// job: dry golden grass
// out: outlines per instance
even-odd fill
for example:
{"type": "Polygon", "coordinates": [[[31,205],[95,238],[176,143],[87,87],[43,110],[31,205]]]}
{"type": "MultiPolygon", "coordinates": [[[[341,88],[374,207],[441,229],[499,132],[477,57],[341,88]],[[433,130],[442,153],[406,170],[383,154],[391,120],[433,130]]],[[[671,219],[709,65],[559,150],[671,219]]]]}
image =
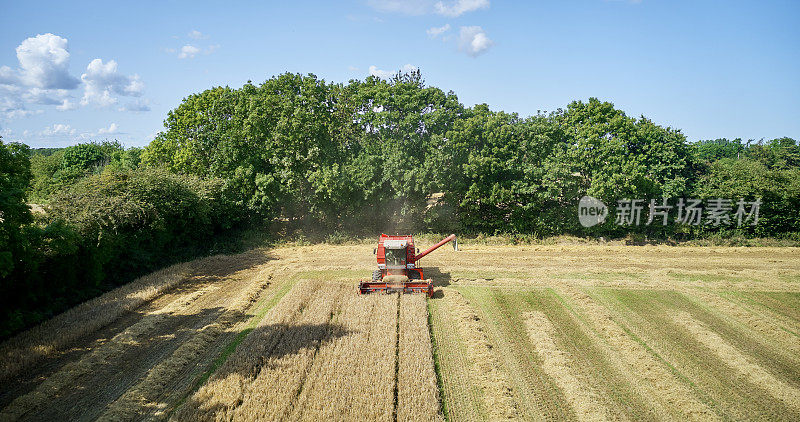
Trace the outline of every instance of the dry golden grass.
{"type": "Polygon", "coordinates": [[[260,328],[251,333],[214,375],[173,415],[176,420],[394,420],[441,420],[427,321],[425,299],[420,296],[399,299],[396,295],[358,296],[351,285],[303,280],[297,284],[263,320],[260,328]],[[398,344],[398,334],[404,341],[398,344]]]}
{"type": "Polygon", "coordinates": [[[439,397],[432,357],[432,351],[428,323],[428,315],[425,296],[419,295],[401,295],[399,323],[399,348],[398,357],[399,363],[398,380],[397,421],[440,421],[444,419],[439,411],[439,397]]]}
{"type": "Polygon", "coordinates": [[[13,377],[26,368],[39,362],[42,358],[50,356],[64,346],[107,325],[125,313],[134,309],[186,280],[192,269],[192,264],[183,263],[174,265],[139,278],[134,281],[86,302],[8,340],[0,346],[0,383],[13,377]]]}
{"type": "Polygon", "coordinates": [[[340,289],[342,296],[342,311],[333,317],[333,323],[339,327],[340,335],[324,343],[320,348],[300,394],[295,401],[295,407],[288,420],[375,420],[388,421],[393,420],[396,381],[395,366],[397,362],[396,350],[398,301],[396,296],[377,295],[359,296],[349,288],[340,289]]]}
{"type": "Polygon", "coordinates": [[[266,269],[252,274],[254,281],[260,281],[251,284],[252,288],[240,291],[224,313],[215,321],[203,327],[189,339],[178,347],[171,355],[151,369],[141,381],[129,389],[118,399],[106,408],[98,420],[131,420],[146,414],[151,414],[155,417],[163,417],[168,405],[162,400],[171,381],[178,378],[178,374],[190,368],[223,334],[236,326],[243,326],[242,316],[271,284],[267,281],[273,277],[266,269]]]}
{"type": "Polygon", "coordinates": [[[98,348],[85,355],[78,361],[69,363],[43,381],[38,387],[29,393],[17,398],[0,412],[0,416],[18,419],[26,415],[34,414],[40,408],[47,406],[52,398],[56,397],[73,388],[77,380],[125,352],[129,348],[138,344],[145,337],[150,335],[161,322],[168,318],[171,313],[185,307],[207,292],[200,289],[185,297],[180,297],[159,311],[146,316],[117,335],[98,348]]]}
{"type": "Polygon", "coordinates": [[[308,318],[312,318],[325,293],[319,289],[320,283],[302,279],[266,316],[253,332],[248,335],[231,356],[197,392],[193,394],[175,415],[177,420],[202,420],[229,419],[233,417],[246,398],[251,397],[250,390],[271,355],[279,356],[272,360],[268,369],[278,370],[286,366],[286,362],[274,362],[282,357],[293,358],[294,354],[289,350],[281,349],[281,343],[289,343],[308,318]],[[283,363],[283,367],[277,367],[275,363],[283,363]],[[278,355],[280,351],[289,352],[278,355]]]}

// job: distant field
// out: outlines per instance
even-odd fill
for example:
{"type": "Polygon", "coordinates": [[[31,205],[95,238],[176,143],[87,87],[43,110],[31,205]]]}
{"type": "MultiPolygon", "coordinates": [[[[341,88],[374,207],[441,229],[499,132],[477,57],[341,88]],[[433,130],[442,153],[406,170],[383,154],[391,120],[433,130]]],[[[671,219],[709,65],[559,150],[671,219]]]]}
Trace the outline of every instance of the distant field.
{"type": "Polygon", "coordinates": [[[750,419],[797,420],[800,416],[800,249],[568,245],[540,246],[485,246],[462,244],[460,253],[442,248],[422,262],[438,288],[433,300],[417,296],[357,296],[354,283],[369,276],[373,266],[372,245],[287,247],[202,259],[163,270],[58,317],[1,345],[0,398],[1,420],[98,420],[162,419],[191,420],[446,420],[549,419],[707,420],[750,419]]]}

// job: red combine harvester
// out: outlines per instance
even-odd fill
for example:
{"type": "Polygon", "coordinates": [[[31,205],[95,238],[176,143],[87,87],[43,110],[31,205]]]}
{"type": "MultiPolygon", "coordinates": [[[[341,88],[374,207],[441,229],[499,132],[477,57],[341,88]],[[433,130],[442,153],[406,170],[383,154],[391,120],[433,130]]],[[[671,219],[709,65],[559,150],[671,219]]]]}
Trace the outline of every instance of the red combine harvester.
{"type": "Polygon", "coordinates": [[[432,280],[425,280],[422,269],[417,267],[420,259],[448,242],[453,241],[454,250],[458,250],[456,236],[453,234],[421,253],[415,247],[412,235],[404,236],[398,235],[392,236],[381,234],[377,247],[374,252],[377,256],[378,269],[373,271],[372,281],[361,281],[359,285],[359,293],[363,294],[379,292],[386,293],[426,293],[429,297],[433,295],[432,280]]]}

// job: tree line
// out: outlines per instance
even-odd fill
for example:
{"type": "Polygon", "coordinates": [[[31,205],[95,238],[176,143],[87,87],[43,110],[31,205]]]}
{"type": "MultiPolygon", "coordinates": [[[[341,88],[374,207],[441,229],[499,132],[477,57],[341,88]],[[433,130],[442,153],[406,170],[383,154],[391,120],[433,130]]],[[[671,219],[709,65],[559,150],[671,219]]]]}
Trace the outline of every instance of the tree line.
{"type": "Polygon", "coordinates": [[[257,85],[248,83],[238,89],[216,87],[187,97],[165,117],[164,128],[146,148],[123,148],[118,142],[86,143],[63,149],[32,151],[24,145],[0,143],[0,292],[3,307],[0,334],[2,338],[156,267],[208,251],[225,234],[243,227],[282,227],[282,233],[305,231],[373,236],[379,232],[458,232],[462,234],[509,234],[542,237],[556,235],[624,236],[631,233],[659,238],[686,239],[710,235],[800,238],[800,146],[790,137],[758,142],[721,139],[690,143],[678,129],[661,127],[645,117],[635,118],[598,99],[572,102],[562,109],[527,117],[490,109],[485,103],[466,108],[454,94],[425,84],[418,70],[386,80],[374,77],[331,84],[312,75],[282,74],[257,85]],[[612,207],[622,198],[720,198],[762,200],[759,225],[645,225],[622,228],[611,219],[590,229],[580,226],[577,216],[578,200],[586,194],[601,199],[612,207]],[[41,204],[42,210],[32,213],[28,203],[41,204]]]}

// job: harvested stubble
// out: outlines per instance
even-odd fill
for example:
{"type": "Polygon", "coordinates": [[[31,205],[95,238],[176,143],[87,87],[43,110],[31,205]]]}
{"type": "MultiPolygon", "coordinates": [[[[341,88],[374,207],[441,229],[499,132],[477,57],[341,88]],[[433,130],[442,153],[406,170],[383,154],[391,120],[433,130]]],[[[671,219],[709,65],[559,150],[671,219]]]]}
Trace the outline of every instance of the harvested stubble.
{"type": "Polygon", "coordinates": [[[613,316],[608,309],[597,302],[584,292],[572,286],[564,286],[559,289],[585,316],[592,329],[607,346],[607,352],[613,356],[618,366],[625,366],[629,374],[639,382],[632,382],[640,391],[642,395],[650,399],[653,406],[659,409],[659,419],[717,420],[718,416],[704,403],[695,396],[690,385],[674,374],[666,362],[624,328],[613,316]]]}
{"type": "Polygon", "coordinates": [[[729,292],[714,292],[696,289],[692,289],[684,293],[696,298],[705,305],[747,327],[759,336],[769,340],[767,344],[774,345],[777,350],[785,353],[789,359],[794,359],[800,361],[800,334],[796,333],[773,312],[761,306],[754,306],[745,299],[741,298],[741,294],[729,292]]]}
{"type": "Polygon", "coordinates": [[[180,297],[158,311],[146,316],[111,339],[100,347],[85,355],[78,361],[67,364],[49,377],[35,389],[29,393],[19,397],[13,401],[0,413],[0,417],[16,420],[25,415],[35,414],[38,409],[48,406],[53,398],[57,397],[74,388],[77,380],[103,365],[108,361],[124,354],[130,348],[138,344],[141,339],[148,336],[153,332],[154,328],[169,318],[170,314],[183,308],[195,301],[207,292],[208,288],[193,292],[185,297],[180,297]]]}
{"type": "Polygon", "coordinates": [[[0,383],[4,382],[26,368],[57,352],[60,348],[81,337],[105,326],[126,312],[130,311],[186,280],[194,266],[191,262],[174,265],[139,278],[134,281],[86,302],[8,340],[0,346],[0,383]]]}
{"type": "MultiPolygon", "coordinates": [[[[494,373],[499,373],[514,400],[518,419],[573,419],[578,416],[555,381],[545,373],[523,321],[527,312],[542,312],[557,331],[549,333],[557,349],[567,354],[576,378],[598,392],[612,416],[631,419],[749,419],[798,420],[800,415],[789,392],[800,387],[799,297],[800,248],[685,248],[564,245],[546,246],[464,246],[461,253],[432,255],[427,264],[451,279],[443,297],[428,301],[441,381],[443,409],[451,421],[502,419],[483,399],[493,389],[479,362],[488,349],[494,373]],[[770,387],[757,379],[769,381],[768,375],[778,381],[770,387]],[[548,287],[565,298],[560,304],[548,287]],[[646,397],[648,404],[635,404],[637,397],[646,397]],[[671,315],[684,315],[677,322],[671,315]]],[[[249,335],[240,334],[241,343],[208,381],[173,416],[184,420],[247,419],[266,415],[259,407],[275,406],[267,419],[356,419],[359,409],[374,406],[372,419],[404,418],[404,373],[426,369],[404,367],[406,348],[397,336],[421,334],[404,330],[405,307],[401,307],[398,327],[397,296],[358,297],[350,291],[352,279],[374,265],[371,245],[278,248],[270,252],[275,270],[317,280],[348,280],[343,291],[327,282],[309,281],[289,292],[249,335]],[[385,306],[389,319],[362,325],[357,314],[378,314],[385,306]],[[269,396],[289,398],[285,407],[267,404],[269,396]],[[374,354],[389,356],[380,363],[364,357],[374,354]],[[339,303],[324,305],[331,294],[340,296],[339,303]],[[299,330],[310,340],[296,339],[299,330]],[[299,367],[281,370],[280,363],[299,367]]],[[[80,410],[96,416],[121,395],[107,411],[123,405],[122,419],[133,408],[159,418],[152,404],[174,406],[173,397],[153,397],[147,389],[154,384],[153,395],[190,379],[188,367],[166,386],[158,384],[158,376],[176,372],[167,362],[180,366],[217,333],[220,314],[214,311],[201,318],[194,310],[228,309],[230,304],[218,307],[215,300],[235,297],[234,293],[196,293],[206,285],[185,274],[173,281],[179,287],[171,291],[169,279],[155,300],[136,310],[136,318],[122,318],[94,334],[83,335],[102,314],[115,315],[114,309],[127,309],[122,299],[104,310],[88,309],[92,316],[40,332],[43,336],[17,348],[16,356],[3,344],[3,366],[31,366],[39,352],[73,346],[90,350],[67,357],[75,362],[58,370],[26,396],[8,406],[1,417],[12,419],[21,408],[27,415],[74,411],[66,401],[81,399],[80,410]],[[114,390],[93,404],[91,389],[64,389],[77,381],[86,385],[114,384],[109,368],[124,370],[124,352],[150,371],[121,374],[114,390]],[[135,346],[172,334],[169,347],[145,350],[135,346]],[[175,319],[158,315],[162,309],[172,309],[175,319]],[[173,298],[198,301],[185,307],[173,298]]],[[[216,274],[213,270],[193,266],[186,267],[189,275],[216,274]]],[[[210,349],[197,363],[208,364],[217,353],[210,349]]],[[[409,419],[426,419],[430,411],[420,410],[409,419]]],[[[140,295],[121,298],[149,301],[146,289],[140,295]]],[[[21,370],[16,377],[36,375],[34,370],[21,370]]],[[[219,338],[223,339],[242,328],[238,326],[219,338]]]]}
{"type": "Polygon", "coordinates": [[[443,381],[445,388],[445,400],[450,420],[472,420],[485,419],[494,420],[513,419],[521,417],[505,367],[499,361],[482,321],[464,297],[457,290],[447,289],[444,294],[444,302],[437,311],[444,315],[434,318],[434,328],[439,318],[447,319],[451,322],[442,330],[451,330],[454,326],[458,336],[454,345],[453,340],[435,328],[434,332],[441,362],[450,367],[448,371],[443,371],[443,381]],[[448,384],[464,384],[477,386],[481,403],[474,403],[475,393],[448,384]],[[469,365],[459,369],[452,366],[466,365],[468,361],[469,365]],[[465,356],[458,356],[460,351],[465,356]],[[450,396],[451,392],[458,395],[450,396]]]}
{"type": "Polygon", "coordinates": [[[429,330],[427,325],[428,317],[425,297],[420,295],[402,295],[401,299],[399,321],[399,347],[398,358],[399,362],[398,379],[397,421],[443,421],[442,416],[439,412],[439,397],[435,371],[432,359],[432,353],[429,330]]]}
{"type": "MultiPolygon", "coordinates": [[[[730,362],[718,353],[723,349],[716,349],[704,343],[699,336],[685,325],[686,321],[678,321],[672,316],[679,313],[685,317],[687,313],[708,332],[714,333],[729,346],[738,345],[746,346],[738,350],[739,357],[745,356],[747,361],[762,366],[766,358],[757,355],[763,351],[750,344],[745,333],[737,330],[731,331],[712,315],[694,305],[684,296],[674,292],[662,291],[598,290],[598,295],[616,315],[624,319],[625,325],[694,386],[699,397],[724,419],[764,419],[783,420],[796,419],[800,414],[795,407],[774,397],[763,385],[754,383],[752,378],[738,370],[732,369],[730,362]]],[[[777,378],[789,384],[798,379],[796,371],[772,373],[777,378]]]]}
{"type": "Polygon", "coordinates": [[[800,390],[782,381],[753,361],[726,341],[716,333],[710,330],[695,319],[687,312],[680,312],[671,316],[674,322],[688,331],[701,343],[715,354],[732,369],[738,371],[752,383],[765,390],[775,398],[782,401],[800,413],[800,390]]]}
{"type": "MultiPolygon", "coordinates": [[[[438,359],[438,364],[442,385],[442,404],[449,421],[469,421],[486,419],[486,411],[483,404],[481,389],[473,380],[474,373],[473,362],[468,353],[466,344],[455,327],[462,323],[452,312],[447,301],[442,299],[433,299],[428,302],[431,321],[431,328],[432,338],[438,359]]],[[[450,289],[444,289],[447,296],[450,289]]]]}
{"type": "MultiPolygon", "coordinates": [[[[271,284],[267,280],[272,280],[272,274],[268,274],[268,270],[263,270],[254,274],[253,278],[263,282],[253,284],[254,289],[245,289],[241,291],[224,313],[215,321],[205,326],[173,352],[173,354],[151,369],[145,378],[126,392],[106,409],[98,420],[132,420],[147,414],[151,414],[157,418],[163,417],[168,404],[160,400],[169,386],[170,381],[176,379],[179,373],[186,370],[224,333],[237,325],[243,318],[245,311],[258,300],[258,296],[271,284]]],[[[272,296],[279,295],[281,290],[273,288],[272,296]]],[[[283,282],[289,284],[288,280],[283,282]]]]}
{"type": "Polygon", "coordinates": [[[525,315],[525,323],[532,343],[542,361],[542,367],[547,374],[554,379],[556,383],[571,404],[579,420],[583,421],[592,420],[607,420],[611,418],[611,414],[597,394],[586,381],[582,380],[568,354],[559,349],[554,340],[556,329],[542,312],[530,312],[525,315]]]}

